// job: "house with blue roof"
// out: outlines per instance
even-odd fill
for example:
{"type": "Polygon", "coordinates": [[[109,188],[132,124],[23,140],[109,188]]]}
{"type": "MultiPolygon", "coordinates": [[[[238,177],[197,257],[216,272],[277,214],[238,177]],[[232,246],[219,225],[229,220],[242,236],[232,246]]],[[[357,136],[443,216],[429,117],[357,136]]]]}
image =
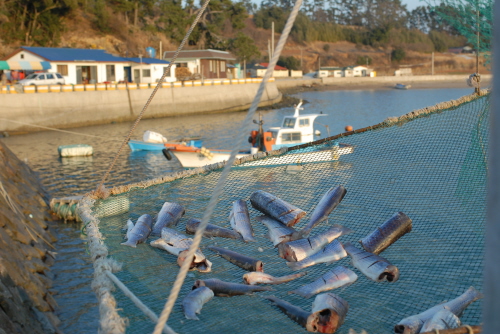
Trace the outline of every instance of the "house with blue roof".
{"type": "MultiPolygon", "coordinates": [[[[164,60],[149,58],[126,58],[113,55],[101,49],[52,48],[40,47],[29,47],[23,46],[5,58],[6,62],[16,62],[23,64],[42,62],[49,62],[51,68],[46,71],[54,73],[60,73],[64,77],[67,84],[95,83],[112,82],[120,82],[153,83],[159,81],[169,62],[164,60]]],[[[173,66],[166,81],[170,82],[175,81],[175,67],[173,66]]],[[[27,68],[19,68],[19,70],[31,70],[27,68]]]]}

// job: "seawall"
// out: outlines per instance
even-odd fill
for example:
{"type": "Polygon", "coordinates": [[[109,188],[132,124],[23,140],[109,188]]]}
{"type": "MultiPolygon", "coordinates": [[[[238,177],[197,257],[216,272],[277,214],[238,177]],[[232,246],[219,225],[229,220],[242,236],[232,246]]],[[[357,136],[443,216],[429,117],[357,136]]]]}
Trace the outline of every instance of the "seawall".
{"type": "MultiPolygon", "coordinates": [[[[321,78],[281,79],[275,81],[278,89],[290,88],[300,86],[320,85],[335,86],[340,86],[373,85],[373,86],[390,84],[394,85],[397,83],[410,84],[420,82],[464,82],[470,76],[466,75],[420,75],[418,76],[392,76],[370,77],[355,77],[337,78],[331,77],[321,78]]],[[[481,76],[483,81],[491,81],[493,75],[487,74],[481,76]]]]}
{"type": "Polygon", "coordinates": [[[0,140],[0,334],[21,333],[31,334],[46,333],[58,333],[57,326],[59,321],[53,313],[57,305],[49,289],[52,283],[52,276],[49,268],[54,262],[54,256],[52,243],[56,240],[49,223],[51,219],[47,202],[47,196],[35,175],[28,166],[21,162],[0,140]]]}
{"type": "MultiPolygon", "coordinates": [[[[0,94],[0,131],[14,132],[19,131],[37,131],[38,129],[25,124],[30,124],[49,127],[65,128],[97,124],[135,120],[152,93],[153,89],[98,91],[25,94],[0,94]]],[[[159,89],[143,117],[149,118],[207,113],[239,111],[249,108],[260,84],[254,83],[234,85],[190,87],[164,88],[159,89]]],[[[282,96],[274,82],[267,84],[259,106],[266,106],[279,102],[282,96]]]]}

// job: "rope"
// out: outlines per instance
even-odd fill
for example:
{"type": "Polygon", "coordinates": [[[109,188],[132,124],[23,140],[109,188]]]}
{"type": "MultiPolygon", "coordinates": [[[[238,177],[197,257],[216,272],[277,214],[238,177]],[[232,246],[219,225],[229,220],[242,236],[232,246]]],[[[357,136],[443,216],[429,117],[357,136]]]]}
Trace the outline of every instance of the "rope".
{"type": "Polygon", "coordinates": [[[163,74],[143,108],[133,125],[124,141],[122,143],[113,160],[111,164],[97,188],[95,192],[100,192],[103,186],[105,181],[109,175],[115,164],[121,152],[126,145],[130,138],[133,132],[137,126],[146,110],[157,92],[161,86],[171,67],[174,63],[183,47],[209,3],[211,0],[206,0],[199,12],[178,48],[177,50],[163,74]]]}
{"type": "MultiPolygon", "coordinates": [[[[117,286],[123,291],[125,295],[131,299],[137,307],[147,315],[155,323],[159,320],[155,313],[151,310],[144,304],[124,285],[114,274],[109,271],[105,271],[105,273],[109,279],[111,279],[115,284],[117,286]]],[[[163,332],[169,334],[176,334],[169,326],[165,324],[163,332]]]]}
{"type": "Polygon", "coordinates": [[[236,143],[231,153],[230,157],[225,165],[202,219],[202,221],[197,230],[191,246],[188,251],[186,259],[180,269],[164,308],[156,325],[153,334],[160,334],[163,327],[167,321],[175,303],[187,273],[194,254],[198,248],[203,234],[224,187],[232,165],[240,148],[244,142],[248,130],[265,88],[266,83],[271,76],[287,39],[303,0],[297,0],[288,19],[272,58],[269,64],[265,75],[239,132],[236,143]]]}
{"type": "Polygon", "coordinates": [[[64,130],[59,129],[55,128],[38,125],[31,124],[17,121],[15,121],[3,118],[0,118],[0,120],[16,123],[29,126],[36,127],[49,130],[78,135],[90,137],[105,139],[111,139],[108,137],[100,136],[88,134],[84,134],[82,133],[64,130]]]}

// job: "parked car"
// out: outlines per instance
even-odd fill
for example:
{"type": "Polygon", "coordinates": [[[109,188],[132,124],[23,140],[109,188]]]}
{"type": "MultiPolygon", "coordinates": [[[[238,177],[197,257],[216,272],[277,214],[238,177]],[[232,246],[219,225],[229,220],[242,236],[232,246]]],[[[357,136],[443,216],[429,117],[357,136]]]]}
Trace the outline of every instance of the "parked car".
{"type": "Polygon", "coordinates": [[[33,73],[29,75],[25,78],[19,81],[18,83],[24,86],[33,85],[54,85],[58,84],[63,85],[65,84],[65,79],[61,74],[57,73],[51,73],[46,72],[42,73],[33,73]]]}

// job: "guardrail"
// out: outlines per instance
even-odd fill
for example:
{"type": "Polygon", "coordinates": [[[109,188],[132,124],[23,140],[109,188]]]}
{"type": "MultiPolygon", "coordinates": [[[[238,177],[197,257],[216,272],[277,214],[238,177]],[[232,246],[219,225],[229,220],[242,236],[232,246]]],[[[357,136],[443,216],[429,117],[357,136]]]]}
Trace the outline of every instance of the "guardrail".
{"type": "MultiPolygon", "coordinates": [[[[129,84],[123,83],[109,84],[100,83],[96,84],[54,85],[25,86],[17,85],[11,85],[3,86],[0,94],[15,94],[22,93],[26,94],[37,93],[60,93],[71,92],[94,91],[123,90],[152,89],[156,87],[156,83],[127,83],[129,84]]],[[[201,80],[168,82],[164,82],[161,84],[161,88],[173,88],[190,87],[209,86],[230,85],[241,84],[258,83],[262,82],[262,78],[248,78],[246,79],[219,79],[201,80]]],[[[269,81],[274,82],[276,78],[270,78],[269,81]]]]}

